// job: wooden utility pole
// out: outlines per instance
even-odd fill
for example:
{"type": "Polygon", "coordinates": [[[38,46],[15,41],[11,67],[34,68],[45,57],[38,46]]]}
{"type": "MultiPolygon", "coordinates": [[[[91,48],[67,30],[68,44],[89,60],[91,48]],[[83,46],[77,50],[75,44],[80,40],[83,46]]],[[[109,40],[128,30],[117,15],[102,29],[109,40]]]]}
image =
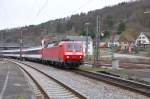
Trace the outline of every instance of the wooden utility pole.
{"type": "Polygon", "coordinates": [[[23,38],[22,31],[21,29],[20,36],[20,59],[22,62],[22,52],[23,42],[23,38]]]}

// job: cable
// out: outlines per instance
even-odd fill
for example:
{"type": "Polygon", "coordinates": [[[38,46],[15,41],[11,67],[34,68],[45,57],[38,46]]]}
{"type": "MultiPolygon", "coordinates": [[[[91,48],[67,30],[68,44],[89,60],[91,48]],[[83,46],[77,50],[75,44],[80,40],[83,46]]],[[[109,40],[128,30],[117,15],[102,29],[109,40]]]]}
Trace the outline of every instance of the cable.
{"type": "Polygon", "coordinates": [[[71,12],[74,13],[86,6],[91,2],[94,0],[89,0],[86,2],[81,6],[77,9],[71,12]]]}
{"type": "Polygon", "coordinates": [[[39,9],[34,19],[34,21],[38,18],[40,14],[46,6],[48,4],[48,0],[46,0],[42,7],[39,9]]]}

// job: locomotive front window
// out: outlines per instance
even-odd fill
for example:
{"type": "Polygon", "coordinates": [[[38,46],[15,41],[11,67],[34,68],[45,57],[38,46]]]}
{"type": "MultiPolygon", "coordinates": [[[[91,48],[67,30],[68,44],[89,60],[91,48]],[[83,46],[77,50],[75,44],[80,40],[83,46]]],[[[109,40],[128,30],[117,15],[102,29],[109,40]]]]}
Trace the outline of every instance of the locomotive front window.
{"type": "Polygon", "coordinates": [[[66,47],[66,49],[71,50],[75,49],[76,50],[80,50],[81,48],[82,47],[78,44],[67,44],[66,47]]]}
{"type": "Polygon", "coordinates": [[[74,49],[79,50],[81,49],[81,46],[79,44],[75,44],[74,47],[74,49]]]}

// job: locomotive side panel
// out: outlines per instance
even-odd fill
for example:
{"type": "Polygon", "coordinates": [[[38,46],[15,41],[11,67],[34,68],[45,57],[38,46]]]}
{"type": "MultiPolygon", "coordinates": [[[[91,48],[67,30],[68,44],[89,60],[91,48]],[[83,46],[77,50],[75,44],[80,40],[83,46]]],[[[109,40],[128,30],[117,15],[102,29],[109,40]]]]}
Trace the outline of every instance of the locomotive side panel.
{"type": "Polygon", "coordinates": [[[47,48],[43,48],[42,55],[43,60],[46,60],[54,62],[63,62],[64,61],[63,58],[63,47],[55,46],[56,47],[47,48]]]}
{"type": "Polygon", "coordinates": [[[45,60],[49,62],[50,62],[50,64],[54,65],[58,65],[62,67],[66,67],[71,68],[78,67],[83,61],[83,54],[82,45],[81,43],[73,42],[60,42],[59,45],[55,46],[52,46],[48,48],[43,48],[42,53],[42,57],[45,62],[45,60]]]}

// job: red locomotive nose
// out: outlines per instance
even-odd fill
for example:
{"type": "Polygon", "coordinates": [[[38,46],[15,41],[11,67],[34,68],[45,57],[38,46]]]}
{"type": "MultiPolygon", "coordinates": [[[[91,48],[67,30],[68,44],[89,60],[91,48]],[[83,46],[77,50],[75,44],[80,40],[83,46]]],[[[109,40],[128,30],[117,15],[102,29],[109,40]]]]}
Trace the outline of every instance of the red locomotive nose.
{"type": "Polygon", "coordinates": [[[73,50],[73,52],[76,52],[76,50],[73,50]]]}
{"type": "Polygon", "coordinates": [[[66,58],[66,60],[81,60],[83,57],[84,56],[78,55],[67,55],[66,58]]]}
{"type": "Polygon", "coordinates": [[[65,52],[65,58],[71,60],[71,59],[74,60],[81,60],[83,57],[83,53],[81,51],[71,50],[73,51],[69,51],[65,52]]]}

